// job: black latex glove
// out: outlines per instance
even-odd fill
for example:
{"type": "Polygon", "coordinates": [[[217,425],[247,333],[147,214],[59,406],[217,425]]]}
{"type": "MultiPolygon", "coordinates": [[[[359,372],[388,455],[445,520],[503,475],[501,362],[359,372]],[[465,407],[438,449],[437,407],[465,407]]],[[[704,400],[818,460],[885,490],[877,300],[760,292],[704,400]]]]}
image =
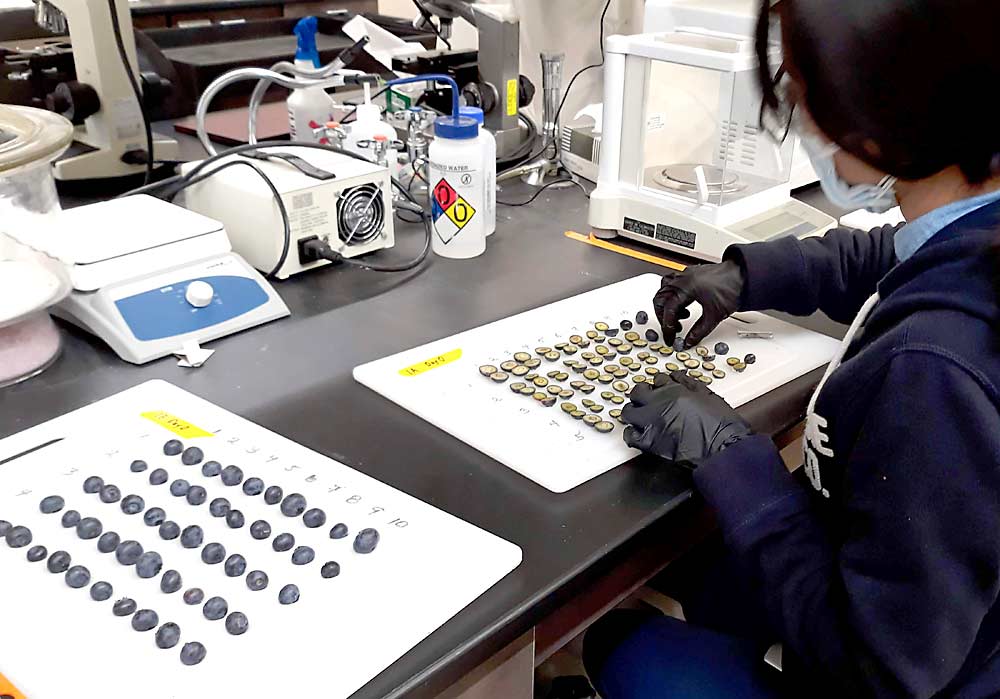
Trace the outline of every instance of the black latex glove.
{"type": "Polygon", "coordinates": [[[695,467],[702,461],[752,434],[751,428],[723,399],[711,391],[707,385],[689,376],[682,370],[668,375],[663,373],[656,375],[653,386],[642,384],[635,387],[630,395],[630,403],[623,408],[621,418],[629,425],[624,431],[624,439],[629,446],[686,466],[695,467]]]}
{"type": "Polygon", "coordinates": [[[693,266],[682,272],[672,272],[663,277],[660,290],[654,297],[653,303],[662,328],[664,340],[668,345],[672,344],[681,328],[681,321],[691,316],[686,307],[696,301],[701,304],[703,311],[702,316],[689,331],[685,339],[685,346],[689,348],[701,343],[722,321],[739,310],[739,304],[745,282],[743,270],[737,262],[726,261],[721,263],[693,266]]]}

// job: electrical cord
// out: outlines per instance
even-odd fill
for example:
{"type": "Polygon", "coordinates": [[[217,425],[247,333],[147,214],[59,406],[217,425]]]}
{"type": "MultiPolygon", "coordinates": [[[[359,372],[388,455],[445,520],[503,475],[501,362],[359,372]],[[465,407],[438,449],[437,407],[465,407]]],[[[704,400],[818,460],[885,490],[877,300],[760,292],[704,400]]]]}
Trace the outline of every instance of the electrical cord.
{"type": "Polygon", "coordinates": [[[417,0],[413,0],[413,4],[421,15],[427,22],[436,36],[445,44],[448,50],[454,50],[449,40],[444,37],[437,26],[433,22],[431,13],[421,6],[417,0]]]}
{"type": "Polygon", "coordinates": [[[551,187],[562,184],[574,184],[583,192],[585,196],[589,197],[590,193],[576,180],[567,178],[552,181],[542,186],[528,199],[522,202],[508,202],[497,200],[496,204],[511,207],[520,207],[529,205],[535,201],[543,192],[551,187]]]}
{"type": "Polygon", "coordinates": [[[137,101],[144,127],[147,151],[146,156],[144,184],[149,184],[152,178],[155,158],[154,154],[152,128],[139,86],[129,61],[123,38],[115,0],[108,0],[111,22],[117,50],[131,88],[137,101]]]}

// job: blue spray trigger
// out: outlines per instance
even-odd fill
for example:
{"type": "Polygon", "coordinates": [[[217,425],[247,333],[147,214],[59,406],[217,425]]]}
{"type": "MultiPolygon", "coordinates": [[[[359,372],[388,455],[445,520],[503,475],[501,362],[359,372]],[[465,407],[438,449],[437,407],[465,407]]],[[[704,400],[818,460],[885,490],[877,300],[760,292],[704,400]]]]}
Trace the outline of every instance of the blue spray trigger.
{"type": "Polygon", "coordinates": [[[294,31],[297,37],[297,48],[295,60],[302,60],[311,62],[313,66],[317,68],[321,67],[320,60],[316,44],[316,35],[318,28],[318,21],[316,17],[312,16],[307,16],[298,21],[295,26],[294,31]]]}

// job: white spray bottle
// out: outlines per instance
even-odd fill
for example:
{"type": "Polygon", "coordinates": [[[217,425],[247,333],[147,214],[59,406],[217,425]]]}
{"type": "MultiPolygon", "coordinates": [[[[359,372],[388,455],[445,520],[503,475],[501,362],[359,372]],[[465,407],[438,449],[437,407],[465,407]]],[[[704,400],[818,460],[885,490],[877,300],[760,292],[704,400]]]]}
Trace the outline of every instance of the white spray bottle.
{"type": "MultiPolygon", "coordinates": [[[[293,141],[320,142],[322,136],[314,131],[333,120],[334,106],[332,98],[320,87],[307,87],[293,90],[287,100],[290,133],[293,141]]],[[[297,23],[294,30],[297,37],[297,51],[295,57],[295,66],[302,68],[313,69],[321,66],[316,44],[317,18],[309,16],[302,19],[297,23]]]]}

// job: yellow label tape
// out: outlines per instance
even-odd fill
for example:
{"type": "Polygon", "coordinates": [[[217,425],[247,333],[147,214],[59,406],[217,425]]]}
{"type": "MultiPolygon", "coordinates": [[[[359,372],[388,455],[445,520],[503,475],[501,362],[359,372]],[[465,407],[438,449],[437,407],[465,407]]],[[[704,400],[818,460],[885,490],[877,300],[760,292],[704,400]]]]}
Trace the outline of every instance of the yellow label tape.
{"type": "Polygon", "coordinates": [[[518,112],[519,92],[517,79],[512,79],[507,81],[506,99],[507,113],[508,116],[516,116],[518,112]]]}
{"type": "Polygon", "coordinates": [[[147,419],[168,430],[181,437],[188,438],[209,437],[213,436],[212,433],[206,431],[190,423],[164,411],[151,411],[140,413],[142,417],[147,419]]]}
{"type": "Polygon", "coordinates": [[[462,354],[462,349],[456,349],[443,354],[418,363],[399,371],[400,375],[408,377],[417,376],[431,370],[435,369],[453,362],[461,358],[462,354]]]}
{"type": "Polygon", "coordinates": [[[0,673],[0,696],[9,696],[15,699],[25,699],[24,695],[18,691],[16,687],[0,673]]]}

